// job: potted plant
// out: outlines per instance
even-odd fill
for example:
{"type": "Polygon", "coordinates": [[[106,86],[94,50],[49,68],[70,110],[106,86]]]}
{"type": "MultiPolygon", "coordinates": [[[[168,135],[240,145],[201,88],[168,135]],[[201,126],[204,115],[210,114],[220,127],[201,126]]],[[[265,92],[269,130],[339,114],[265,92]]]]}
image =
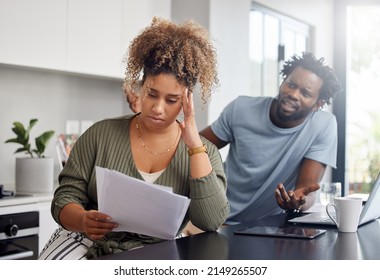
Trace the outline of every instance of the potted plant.
{"type": "Polygon", "coordinates": [[[35,138],[35,148],[32,148],[30,141],[30,132],[37,122],[37,119],[31,119],[28,126],[26,128],[21,122],[14,122],[12,130],[16,135],[16,138],[12,138],[5,141],[5,143],[15,143],[21,145],[14,153],[20,153],[24,152],[29,157],[22,157],[16,158],[16,165],[15,182],[16,192],[52,192],[54,179],[54,162],[53,158],[45,157],[44,153],[48,143],[54,134],[54,131],[50,130],[43,133],[39,136],[35,138]]]}

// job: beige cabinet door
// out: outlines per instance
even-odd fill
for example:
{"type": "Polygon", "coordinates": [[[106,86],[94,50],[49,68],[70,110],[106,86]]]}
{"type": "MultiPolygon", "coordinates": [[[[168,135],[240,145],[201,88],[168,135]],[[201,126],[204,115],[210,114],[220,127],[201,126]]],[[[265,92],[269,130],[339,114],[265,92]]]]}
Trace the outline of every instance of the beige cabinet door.
{"type": "Polygon", "coordinates": [[[66,5],[67,0],[57,0],[53,1],[49,0],[0,0],[0,36],[1,40],[0,47],[0,63],[60,70],[64,70],[65,66],[66,38],[66,24],[67,12],[66,5]]]}

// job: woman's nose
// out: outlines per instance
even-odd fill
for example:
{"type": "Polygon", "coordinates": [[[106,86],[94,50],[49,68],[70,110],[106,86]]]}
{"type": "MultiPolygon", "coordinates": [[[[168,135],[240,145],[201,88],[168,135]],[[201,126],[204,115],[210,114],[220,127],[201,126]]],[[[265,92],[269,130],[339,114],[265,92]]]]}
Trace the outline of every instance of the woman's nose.
{"type": "Polygon", "coordinates": [[[153,110],[154,113],[159,114],[163,112],[164,108],[164,102],[161,100],[156,100],[158,101],[154,103],[153,110]]]}

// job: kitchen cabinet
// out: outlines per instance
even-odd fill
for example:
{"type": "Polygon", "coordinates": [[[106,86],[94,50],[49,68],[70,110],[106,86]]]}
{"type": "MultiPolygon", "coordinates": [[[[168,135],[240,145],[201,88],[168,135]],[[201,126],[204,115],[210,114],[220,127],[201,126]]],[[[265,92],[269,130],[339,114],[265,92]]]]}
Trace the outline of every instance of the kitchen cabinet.
{"type": "Polygon", "coordinates": [[[57,0],[53,1],[47,0],[35,0],[31,1],[25,0],[0,0],[0,36],[1,40],[0,49],[0,63],[36,67],[48,69],[65,70],[66,35],[67,0],[57,0]]]}
{"type": "Polygon", "coordinates": [[[39,245],[39,252],[41,252],[44,247],[49,240],[52,234],[58,227],[58,225],[52,217],[50,207],[51,209],[51,201],[42,201],[38,202],[38,207],[40,218],[39,245]]]}
{"type": "Polygon", "coordinates": [[[67,42],[67,70],[71,72],[75,72],[120,78],[124,78],[124,72],[125,64],[123,60],[131,41],[142,29],[150,24],[153,17],[158,16],[166,18],[170,18],[171,0],[115,0],[111,1],[105,0],[68,0],[68,19],[67,42]]]}
{"type": "Polygon", "coordinates": [[[45,0],[0,0],[0,37],[2,41],[0,45],[0,63],[49,69],[122,79],[124,75],[124,66],[123,57],[131,41],[141,29],[149,25],[153,16],[158,16],[170,18],[171,0],[71,0],[57,0],[53,1],[45,0]]]}
{"type": "Polygon", "coordinates": [[[126,0],[128,1],[123,1],[123,11],[122,15],[123,25],[122,39],[123,53],[125,53],[131,42],[145,27],[149,26],[154,16],[170,19],[171,17],[171,0],[134,0],[130,1],[126,0]]]}
{"type": "Polygon", "coordinates": [[[122,35],[123,31],[122,20],[122,0],[114,0],[110,1],[106,0],[68,0],[68,7],[67,38],[67,71],[104,76],[117,77],[121,78],[123,74],[122,59],[123,55],[122,44],[122,35]]]}

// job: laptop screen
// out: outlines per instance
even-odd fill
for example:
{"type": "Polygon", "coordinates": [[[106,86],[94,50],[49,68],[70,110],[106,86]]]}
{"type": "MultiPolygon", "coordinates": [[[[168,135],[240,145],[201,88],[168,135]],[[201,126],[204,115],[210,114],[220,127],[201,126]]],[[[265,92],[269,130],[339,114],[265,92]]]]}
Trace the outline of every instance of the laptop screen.
{"type": "Polygon", "coordinates": [[[366,223],[372,220],[376,219],[380,217],[380,174],[379,174],[373,186],[370,194],[366,203],[362,211],[360,218],[360,224],[366,223]]]}

